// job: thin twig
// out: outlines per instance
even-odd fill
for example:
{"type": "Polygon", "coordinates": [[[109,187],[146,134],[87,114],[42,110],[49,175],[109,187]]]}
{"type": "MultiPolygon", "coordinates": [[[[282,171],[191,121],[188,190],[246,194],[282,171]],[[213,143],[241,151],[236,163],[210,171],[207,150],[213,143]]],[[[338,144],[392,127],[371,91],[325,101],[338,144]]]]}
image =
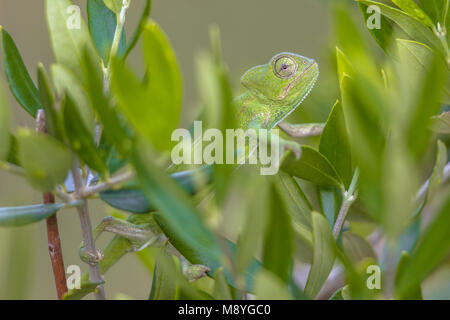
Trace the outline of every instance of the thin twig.
{"type": "MultiPolygon", "coordinates": [[[[64,263],[59,233],[56,213],[47,219],[46,220],[47,229],[48,247],[57,293],[58,299],[62,299],[63,295],[67,292],[67,288],[64,263]]],[[[39,109],[37,116],[36,125],[36,130],[41,133],[46,134],[47,132],[44,111],[39,109]]],[[[43,203],[48,204],[55,203],[54,193],[48,192],[43,194],[43,203]]]]}
{"type": "MultiPolygon", "coordinates": [[[[88,210],[87,202],[84,198],[83,202],[84,202],[82,206],[77,207],[78,212],[81,226],[82,230],[82,234],[86,252],[93,255],[96,255],[97,251],[95,247],[95,243],[92,232],[92,227],[88,210]]],[[[76,194],[79,194],[84,187],[83,180],[81,176],[78,163],[76,159],[72,172],[74,180],[76,194]]],[[[102,278],[98,264],[99,263],[89,263],[90,275],[90,282],[98,282],[102,281],[102,278]]],[[[103,285],[99,285],[97,290],[95,296],[97,300],[105,300],[105,293],[103,285]]]]}

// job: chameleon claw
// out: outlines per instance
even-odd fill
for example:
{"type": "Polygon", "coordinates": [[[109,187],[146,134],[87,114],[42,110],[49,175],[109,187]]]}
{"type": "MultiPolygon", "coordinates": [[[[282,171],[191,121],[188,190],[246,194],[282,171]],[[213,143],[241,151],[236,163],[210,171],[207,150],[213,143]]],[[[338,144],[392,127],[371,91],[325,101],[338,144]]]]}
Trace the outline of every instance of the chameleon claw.
{"type": "Polygon", "coordinates": [[[104,256],[102,252],[100,250],[96,249],[94,253],[90,252],[87,251],[84,246],[81,246],[79,250],[79,255],[81,260],[86,263],[90,265],[94,265],[98,264],[102,259],[103,261],[104,256]]]}
{"type": "Polygon", "coordinates": [[[283,154],[287,151],[292,151],[294,154],[297,160],[301,158],[302,152],[301,146],[296,142],[292,141],[286,141],[282,143],[283,154]]]}

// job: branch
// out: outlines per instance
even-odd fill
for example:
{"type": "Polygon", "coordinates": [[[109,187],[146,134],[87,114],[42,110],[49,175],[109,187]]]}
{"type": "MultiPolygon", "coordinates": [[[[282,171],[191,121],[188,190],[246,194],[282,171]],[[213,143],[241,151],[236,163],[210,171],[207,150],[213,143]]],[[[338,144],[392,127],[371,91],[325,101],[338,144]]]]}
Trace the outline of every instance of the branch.
{"type": "MultiPolygon", "coordinates": [[[[67,288],[63,258],[61,244],[58,227],[56,212],[54,215],[46,219],[47,230],[48,246],[53,272],[57,293],[58,299],[62,299],[62,296],[67,292],[67,288]]],[[[41,133],[46,134],[47,132],[44,112],[42,109],[38,111],[36,123],[36,130],[41,133]]],[[[55,203],[55,198],[53,193],[48,192],[43,194],[43,203],[46,204],[55,203]]]]}
{"type": "Polygon", "coordinates": [[[91,187],[86,187],[81,190],[80,195],[79,193],[80,198],[85,199],[95,194],[112,188],[129,181],[133,179],[135,177],[135,173],[133,172],[128,172],[121,175],[111,178],[108,180],[104,182],[91,187]]]}
{"type": "MultiPolygon", "coordinates": [[[[96,251],[94,239],[92,233],[92,227],[88,210],[87,202],[84,198],[82,206],[77,207],[77,209],[80,221],[85,249],[88,254],[96,255],[97,249],[96,251]]],[[[78,160],[75,160],[74,167],[72,171],[75,187],[75,192],[78,196],[84,187],[82,178],[79,169],[78,160]]],[[[100,282],[102,278],[98,264],[99,263],[93,263],[89,264],[90,274],[89,272],[91,282],[100,282]]],[[[105,300],[105,294],[103,285],[100,285],[97,292],[95,294],[97,300],[105,300]]]]}

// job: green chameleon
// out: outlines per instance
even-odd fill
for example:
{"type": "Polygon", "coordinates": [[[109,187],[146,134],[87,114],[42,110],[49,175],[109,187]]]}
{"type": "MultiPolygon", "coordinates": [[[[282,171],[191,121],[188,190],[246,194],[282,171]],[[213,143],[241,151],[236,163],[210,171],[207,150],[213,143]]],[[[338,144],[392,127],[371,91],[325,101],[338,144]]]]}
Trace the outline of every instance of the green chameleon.
{"type": "MultiPolygon", "coordinates": [[[[241,77],[241,83],[247,90],[234,101],[238,111],[238,119],[241,128],[266,129],[272,129],[278,125],[287,134],[292,137],[302,137],[320,135],[324,124],[307,124],[291,125],[282,121],[302,103],[314,86],[319,76],[319,68],[315,60],[291,53],[280,53],[272,58],[268,63],[250,69],[241,77]]],[[[155,211],[138,189],[129,187],[121,190],[112,190],[101,193],[101,198],[111,206],[122,210],[136,212],[124,220],[112,217],[105,217],[93,232],[95,240],[105,231],[117,234],[102,252],[87,253],[82,245],[80,249],[80,258],[87,263],[99,263],[102,275],[117,261],[128,252],[141,250],[147,246],[165,243],[167,240],[150,212],[155,211]],[[122,199],[133,199],[133,203],[139,202],[143,204],[141,208],[129,209],[122,199]],[[122,201],[114,201],[120,198],[122,201]]],[[[201,265],[192,265],[177,252],[176,247],[171,249],[180,259],[184,275],[192,281],[205,276],[210,269],[201,265]]],[[[198,193],[198,187],[193,183],[194,175],[193,171],[182,171],[170,176],[192,195],[198,193]]],[[[301,148],[299,144],[293,141],[288,141],[280,138],[280,147],[285,152],[290,150],[299,158],[301,154],[301,148]]],[[[211,167],[201,168],[206,176],[212,176],[211,167]]],[[[83,281],[87,281],[88,275],[84,275],[83,281]]]]}

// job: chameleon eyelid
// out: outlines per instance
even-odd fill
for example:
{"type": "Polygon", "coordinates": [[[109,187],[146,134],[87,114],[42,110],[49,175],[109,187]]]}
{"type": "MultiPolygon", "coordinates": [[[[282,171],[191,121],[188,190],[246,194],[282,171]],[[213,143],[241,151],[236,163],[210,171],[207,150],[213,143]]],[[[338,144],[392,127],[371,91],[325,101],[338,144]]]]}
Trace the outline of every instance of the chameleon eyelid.
{"type": "Polygon", "coordinates": [[[277,77],[281,78],[282,79],[287,79],[291,77],[296,73],[298,69],[298,65],[297,62],[293,58],[288,55],[281,55],[275,59],[273,63],[273,71],[277,77]],[[277,63],[282,59],[287,59],[294,65],[294,69],[293,72],[288,75],[282,76],[284,75],[280,75],[278,70],[277,69],[277,63]]]}

